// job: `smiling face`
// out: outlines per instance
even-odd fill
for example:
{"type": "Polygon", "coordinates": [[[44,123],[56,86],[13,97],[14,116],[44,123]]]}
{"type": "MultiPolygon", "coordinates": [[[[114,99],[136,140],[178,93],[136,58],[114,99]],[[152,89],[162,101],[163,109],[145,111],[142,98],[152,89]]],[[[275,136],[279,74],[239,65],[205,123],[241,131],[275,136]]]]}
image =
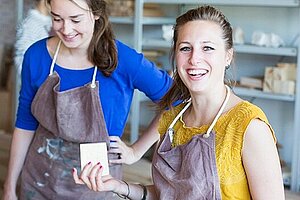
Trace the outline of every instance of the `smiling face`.
{"type": "Polygon", "coordinates": [[[57,35],[62,41],[66,47],[71,48],[88,48],[90,42],[93,35],[95,22],[98,19],[88,10],[90,10],[87,4],[84,0],[73,0],[73,2],[69,0],[51,0],[50,4],[51,8],[51,12],[53,27],[54,30],[57,35]]]}
{"type": "Polygon", "coordinates": [[[176,43],[175,56],[178,74],[183,82],[190,91],[196,93],[210,90],[216,87],[223,87],[224,81],[225,66],[230,64],[232,57],[232,49],[226,51],[225,42],[222,36],[222,30],[219,25],[211,21],[199,20],[194,21],[191,21],[185,24],[178,29],[178,38],[176,43]]]}

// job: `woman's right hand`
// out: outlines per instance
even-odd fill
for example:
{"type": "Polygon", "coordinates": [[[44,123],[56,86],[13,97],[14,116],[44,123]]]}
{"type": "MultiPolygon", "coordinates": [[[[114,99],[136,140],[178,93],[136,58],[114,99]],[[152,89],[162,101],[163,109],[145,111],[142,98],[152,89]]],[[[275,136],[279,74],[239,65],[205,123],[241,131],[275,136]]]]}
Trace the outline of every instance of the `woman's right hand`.
{"type": "Polygon", "coordinates": [[[82,184],[86,185],[89,189],[97,192],[106,191],[118,192],[116,191],[120,186],[121,182],[120,181],[115,179],[111,176],[110,175],[104,176],[102,176],[103,170],[103,166],[99,163],[95,164],[97,165],[92,166],[92,163],[88,163],[83,169],[80,174],[79,177],[76,168],[73,168],[73,178],[76,184],[82,184]]]}

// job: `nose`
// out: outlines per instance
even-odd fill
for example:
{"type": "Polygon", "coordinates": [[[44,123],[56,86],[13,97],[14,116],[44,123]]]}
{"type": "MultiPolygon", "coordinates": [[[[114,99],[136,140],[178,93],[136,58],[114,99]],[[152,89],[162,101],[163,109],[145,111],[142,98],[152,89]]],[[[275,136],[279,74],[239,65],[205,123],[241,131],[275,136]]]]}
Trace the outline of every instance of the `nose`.
{"type": "Polygon", "coordinates": [[[191,65],[195,66],[199,64],[197,63],[200,63],[202,58],[203,58],[202,52],[200,50],[194,49],[193,49],[191,53],[189,61],[191,65]]]}
{"type": "Polygon", "coordinates": [[[67,35],[72,32],[72,27],[71,23],[66,20],[65,20],[61,28],[61,30],[63,34],[67,35]]]}

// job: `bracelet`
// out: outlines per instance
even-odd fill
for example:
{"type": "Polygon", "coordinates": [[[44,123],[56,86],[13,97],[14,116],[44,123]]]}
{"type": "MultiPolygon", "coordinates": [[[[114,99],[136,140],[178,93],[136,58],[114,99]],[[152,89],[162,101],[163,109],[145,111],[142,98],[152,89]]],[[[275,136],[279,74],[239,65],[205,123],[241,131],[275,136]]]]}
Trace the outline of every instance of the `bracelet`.
{"type": "Polygon", "coordinates": [[[116,193],[118,197],[119,196],[121,198],[125,199],[129,199],[130,191],[129,185],[126,181],[122,181],[127,185],[127,192],[128,190],[127,195],[123,195],[116,193]]]}
{"type": "Polygon", "coordinates": [[[146,200],[147,194],[147,190],[146,186],[145,186],[141,184],[138,184],[142,187],[143,191],[143,195],[141,200],[146,200]]]}

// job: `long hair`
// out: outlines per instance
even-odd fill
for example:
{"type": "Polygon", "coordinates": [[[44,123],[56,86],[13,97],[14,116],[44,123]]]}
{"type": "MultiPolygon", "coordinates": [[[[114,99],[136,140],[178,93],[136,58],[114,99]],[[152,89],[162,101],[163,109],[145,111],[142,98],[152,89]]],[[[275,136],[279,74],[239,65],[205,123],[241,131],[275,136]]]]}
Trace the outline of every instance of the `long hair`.
{"type": "Polygon", "coordinates": [[[158,104],[158,110],[161,111],[165,110],[167,108],[172,108],[173,103],[179,100],[186,101],[190,98],[190,94],[188,88],[184,84],[180,78],[176,68],[175,58],[177,42],[178,38],[178,34],[180,27],[191,21],[201,20],[214,22],[220,26],[222,30],[222,36],[225,42],[225,48],[228,50],[232,48],[233,46],[232,32],[232,28],[230,24],[222,12],[214,7],[208,5],[202,6],[188,11],[180,16],[176,19],[176,23],[173,28],[174,32],[172,45],[170,53],[170,61],[172,66],[173,72],[173,84],[169,90],[166,94],[158,104]]]}
{"type": "MultiPolygon", "coordinates": [[[[94,31],[92,38],[88,48],[88,59],[106,76],[110,76],[116,68],[118,62],[117,57],[117,48],[115,42],[115,37],[110,23],[108,17],[108,13],[107,4],[105,0],[85,0],[89,8],[89,10],[94,15],[100,18],[95,21],[94,31]]],[[[68,0],[74,3],[79,6],[76,2],[76,0],[68,0]]],[[[52,0],[47,0],[47,3],[50,4],[52,0]]]]}

